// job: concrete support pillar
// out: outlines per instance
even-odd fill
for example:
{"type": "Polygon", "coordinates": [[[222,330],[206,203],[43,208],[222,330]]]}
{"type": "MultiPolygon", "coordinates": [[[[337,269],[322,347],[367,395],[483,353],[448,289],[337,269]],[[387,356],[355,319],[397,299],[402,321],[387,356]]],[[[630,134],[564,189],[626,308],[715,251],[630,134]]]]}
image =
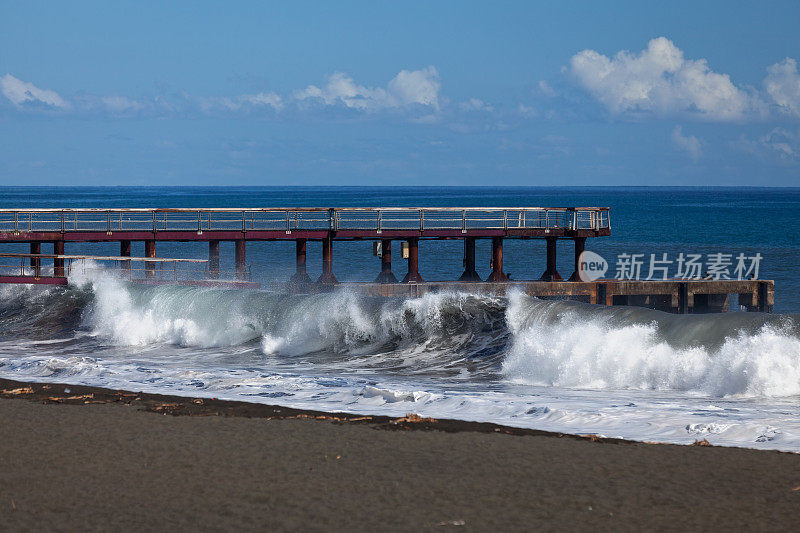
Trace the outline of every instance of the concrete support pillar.
{"type": "Polygon", "coordinates": [[[582,281],[579,274],[580,270],[580,256],[585,251],[585,245],[586,237],[574,237],[574,261],[575,269],[569,280],[575,282],[582,281]]]}
{"type": "Polygon", "coordinates": [[[218,279],[220,274],[220,242],[217,240],[209,240],[209,251],[208,274],[209,279],[218,279]]]}
{"type": "MultiPolygon", "coordinates": [[[[41,259],[37,257],[30,257],[30,265],[33,271],[35,277],[39,277],[41,272],[41,259]]],[[[30,254],[41,254],[41,242],[30,242],[30,254]]]]}
{"type": "Polygon", "coordinates": [[[331,235],[322,240],[322,274],[317,282],[321,284],[337,284],[338,282],[333,273],[333,250],[332,246],[333,240],[331,235]]]}
{"type": "MultiPolygon", "coordinates": [[[[57,277],[65,277],[65,263],[63,258],[54,258],[54,269],[53,274],[57,277]]],[[[60,241],[55,241],[53,244],[53,251],[54,255],[64,255],[64,240],[60,241]]]]}
{"type": "Polygon", "coordinates": [[[459,281],[466,282],[477,282],[482,281],[475,268],[475,253],[476,237],[467,237],[464,241],[465,250],[464,259],[464,265],[465,269],[463,274],[459,279],[459,281]]]}
{"type": "Polygon", "coordinates": [[[556,266],[557,259],[556,248],[557,237],[546,237],[546,243],[547,249],[546,256],[547,266],[545,271],[540,278],[543,281],[562,281],[562,278],[558,272],[556,266]]]}
{"type": "Polygon", "coordinates": [[[503,271],[503,237],[492,237],[492,271],[487,279],[490,282],[501,282],[508,281],[508,277],[503,271]]]}
{"type": "Polygon", "coordinates": [[[391,239],[381,239],[381,271],[375,281],[378,283],[396,283],[397,279],[392,272],[391,259],[391,239]]]}
{"type": "MultiPolygon", "coordinates": [[[[156,254],[155,240],[147,240],[144,242],[145,246],[145,257],[150,258],[154,258],[156,254]]],[[[155,278],[156,263],[148,260],[145,264],[145,272],[147,278],[155,278]]]]}
{"type": "Polygon", "coordinates": [[[296,239],[296,272],[290,279],[290,283],[294,285],[303,285],[311,283],[311,279],[307,273],[307,239],[296,239]]]}
{"type": "Polygon", "coordinates": [[[403,278],[403,283],[418,283],[424,281],[419,273],[418,264],[418,238],[409,238],[408,241],[409,250],[408,265],[408,274],[403,278]]]}
{"type": "MultiPolygon", "coordinates": [[[[131,240],[121,240],[120,243],[120,257],[131,257],[131,240]]],[[[121,268],[129,274],[131,270],[131,261],[121,261],[121,268]]]]}
{"type": "Polygon", "coordinates": [[[246,241],[243,239],[237,239],[235,242],[235,261],[236,279],[243,280],[246,278],[246,241]]]}

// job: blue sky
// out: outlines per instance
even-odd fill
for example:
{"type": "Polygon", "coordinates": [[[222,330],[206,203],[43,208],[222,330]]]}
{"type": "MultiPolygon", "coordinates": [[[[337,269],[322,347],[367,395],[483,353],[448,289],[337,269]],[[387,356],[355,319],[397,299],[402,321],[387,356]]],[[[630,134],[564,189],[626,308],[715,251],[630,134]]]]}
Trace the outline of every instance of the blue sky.
{"type": "Polygon", "coordinates": [[[7,1],[0,4],[0,184],[139,185],[363,185],[745,185],[800,186],[800,3],[771,2],[763,6],[734,2],[601,3],[593,2],[367,2],[315,3],[95,2],[48,3],[7,1]]]}

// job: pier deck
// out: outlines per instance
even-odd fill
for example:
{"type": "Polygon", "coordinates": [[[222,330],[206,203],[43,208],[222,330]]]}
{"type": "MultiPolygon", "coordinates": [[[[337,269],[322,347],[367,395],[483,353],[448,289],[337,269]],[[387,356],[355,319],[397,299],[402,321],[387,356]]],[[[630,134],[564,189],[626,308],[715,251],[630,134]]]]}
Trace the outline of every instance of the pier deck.
{"type": "MultiPolygon", "coordinates": [[[[0,210],[0,242],[30,243],[30,270],[20,266],[18,273],[0,278],[0,282],[27,283],[66,283],[65,260],[65,242],[120,242],[120,257],[112,257],[130,271],[130,261],[144,261],[144,281],[154,283],[181,280],[158,280],[156,265],[156,243],[166,241],[208,241],[209,254],[203,277],[208,281],[220,280],[220,241],[235,241],[235,281],[248,287],[249,273],[245,262],[247,241],[296,241],[296,271],[286,288],[296,291],[329,290],[338,283],[333,268],[333,243],[337,241],[370,240],[380,243],[380,271],[374,283],[352,284],[371,294],[387,296],[419,296],[431,291],[460,290],[499,294],[514,286],[535,297],[571,299],[606,305],[634,305],[682,313],[723,311],[728,308],[730,295],[737,295],[740,306],[751,311],[771,311],[774,299],[774,282],[758,280],[677,280],[655,281],[614,280],[582,281],[579,272],[579,261],[587,239],[611,235],[610,209],[606,207],[470,207],[414,208],[388,207],[356,208],[236,208],[16,209],[0,210]],[[426,282],[419,270],[419,240],[459,239],[464,241],[464,272],[458,281],[426,282]],[[503,268],[503,239],[543,239],[547,242],[544,272],[538,281],[510,281],[503,268]],[[569,280],[564,281],[556,266],[558,240],[573,240],[574,262],[569,280]],[[322,242],[322,275],[314,282],[306,272],[306,245],[308,240],[322,242]],[[476,273],[475,244],[478,239],[491,239],[491,273],[485,281],[476,273]],[[408,272],[399,284],[391,266],[393,240],[402,241],[401,254],[408,264],[408,272]],[[145,258],[131,258],[131,241],[144,241],[145,258]],[[52,275],[41,275],[42,258],[54,261],[52,275]],[[53,255],[42,254],[41,243],[53,244],[53,255]]],[[[198,280],[182,280],[194,284],[198,280]]]]}

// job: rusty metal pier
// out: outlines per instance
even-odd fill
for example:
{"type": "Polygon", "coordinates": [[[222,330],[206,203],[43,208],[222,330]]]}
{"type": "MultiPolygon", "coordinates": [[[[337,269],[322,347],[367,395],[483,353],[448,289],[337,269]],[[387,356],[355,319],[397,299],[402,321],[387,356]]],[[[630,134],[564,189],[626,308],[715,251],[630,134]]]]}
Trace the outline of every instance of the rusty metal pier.
{"type": "MultiPolygon", "coordinates": [[[[608,236],[611,232],[610,210],[606,207],[418,208],[379,207],[373,208],[182,208],[159,209],[141,208],[113,209],[0,209],[0,243],[30,243],[30,275],[0,276],[0,282],[30,283],[66,283],[64,264],[65,243],[119,242],[121,260],[131,256],[131,241],[144,241],[145,259],[155,259],[157,242],[208,242],[209,251],[205,275],[208,280],[220,279],[220,241],[235,242],[235,280],[243,281],[247,278],[246,245],[249,241],[295,241],[296,270],[288,284],[289,289],[324,290],[338,284],[334,268],[334,242],[367,240],[381,243],[381,269],[374,284],[356,284],[377,295],[409,295],[455,287],[473,291],[497,291],[522,285],[525,291],[536,296],[581,299],[592,303],[642,305],[680,312],[719,309],[720,294],[742,294],[749,310],[769,310],[774,289],[773,282],[743,281],[735,287],[706,282],[699,286],[674,281],[654,282],[580,282],[578,260],[589,238],[608,236]],[[446,239],[464,240],[464,272],[457,282],[427,283],[419,269],[420,242],[446,239]],[[503,268],[503,244],[505,239],[543,239],[547,242],[543,273],[537,281],[510,282],[503,268]],[[476,240],[491,239],[491,274],[482,281],[475,269],[476,240]],[[575,262],[565,282],[556,265],[558,241],[573,241],[575,262]],[[306,270],[308,240],[322,242],[322,275],[312,281],[306,270]],[[402,245],[393,250],[407,260],[408,272],[399,284],[392,272],[393,240],[402,245]],[[45,257],[53,260],[52,275],[42,276],[41,261],[45,257]],[[42,255],[42,244],[52,245],[53,255],[42,255]]],[[[155,261],[145,261],[146,278],[155,278],[155,261]]]]}

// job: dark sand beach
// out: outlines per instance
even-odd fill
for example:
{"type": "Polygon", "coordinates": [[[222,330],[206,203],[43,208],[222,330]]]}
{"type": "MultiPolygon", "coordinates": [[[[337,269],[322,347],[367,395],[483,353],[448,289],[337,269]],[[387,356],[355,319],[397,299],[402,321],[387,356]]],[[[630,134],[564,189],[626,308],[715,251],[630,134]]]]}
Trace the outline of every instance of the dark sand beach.
{"type": "Polygon", "coordinates": [[[791,530],[800,519],[800,454],[733,448],[648,444],[546,433],[487,424],[316,413],[263,405],[124,392],[90,387],[22,383],[0,379],[2,428],[0,443],[0,524],[3,530],[301,530],[409,530],[445,528],[523,530],[745,529],[791,530]]]}

